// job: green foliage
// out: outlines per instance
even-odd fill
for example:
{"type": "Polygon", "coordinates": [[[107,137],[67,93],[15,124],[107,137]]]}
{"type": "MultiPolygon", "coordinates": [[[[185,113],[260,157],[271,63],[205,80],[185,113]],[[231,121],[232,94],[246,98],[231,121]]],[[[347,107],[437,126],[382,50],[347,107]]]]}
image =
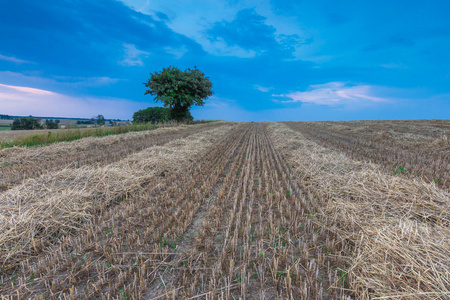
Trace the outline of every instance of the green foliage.
{"type": "Polygon", "coordinates": [[[10,119],[8,120],[13,119],[13,117],[8,115],[0,114],[0,119],[10,119]]]}
{"type": "Polygon", "coordinates": [[[96,118],[96,123],[99,125],[103,125],[105,124],[105,120],[104,116],[99,114],[96,118]]]}
{"type": "Polygon", "coordinates": [[[156,107],[147,107],[149,108],[143,109],[138,111],[133,114],[133,122],[136,123],[157,123],[161,122],[166,121],[169,119],[170,115],[170,108],[156,107]]]}
{"type": "Polygon", "coordinates": [[[40,129],[42,128],[38,119],[32,118],[31,116],[29,117],[22,117],[18,119],[15,119],[11,125],[11,130],[27,130],[40,129]]]}
{"type": "Polygon", "coordinates": [[[54,122],[56,121],[46,120],[45,127],[47,129],[58,129],[58,123],[54,122]]]}
{"type": "Polygon", "coordinates": [[[77,120],[77,124],[95,124],[95,119],[92,118],[88,120],[77,120]]]}
{"type": "Polygon", "coordinates": [[[213,94],[212,89],[212,84],[208,77],[195,67],[192,70],[188,68],[184,72],[175,67],[164,68],[161,72],[155,72],[144,85],[149,88],[145,93],[155,96],[155,101],[163,102],[165,107],[171,107],[170,118],[179,121],[189,118],[190,115],[189,110],[192,105],[203,106],[205,100],[213,94]]]}

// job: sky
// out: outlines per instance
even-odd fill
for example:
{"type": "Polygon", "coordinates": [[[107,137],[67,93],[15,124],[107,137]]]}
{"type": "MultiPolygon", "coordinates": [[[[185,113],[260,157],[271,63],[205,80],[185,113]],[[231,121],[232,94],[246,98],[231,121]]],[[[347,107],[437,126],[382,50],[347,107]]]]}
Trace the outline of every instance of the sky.
{"type": "Polygon", "coordinates": [[[163,106],[150,95],[144,95],[146,88],[143,84],[151,74],[171,65],[183,69],[197,67],[209,77],[213,84],[214,95],[206,100],[205,106],[191,108],[194,119],[218,119],[234,121],[424,119],[450,119],[450,0],[367,0],[363,1],[345,0],[265,0],[195,0],[45,0],[0,0],[0,114],[89,118],[100,114],[113,119],[132,119],[133,112],[152,106],[163,106]]]}

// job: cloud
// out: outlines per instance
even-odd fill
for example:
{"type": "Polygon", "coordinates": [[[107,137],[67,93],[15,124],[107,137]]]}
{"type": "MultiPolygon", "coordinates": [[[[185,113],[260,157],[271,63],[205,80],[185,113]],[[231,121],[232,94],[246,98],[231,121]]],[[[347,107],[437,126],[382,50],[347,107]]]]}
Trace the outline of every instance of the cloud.
{"type": "Polygon", "coordinates": [[[400,64],[394,63],[390,63],[388,64],[382,64],[380,65],[384,68],[391,69],[407,69],[407,66],[403,64],[399,63],[400,64]]]}
{"type": "Polygon", "coordinates": [[[286,94],[274,95],[272,96],[277,97],[289,98],[292,100],[286,100],[281,102],[298,102],[332,106],[337,105],[343,105],[372,102],[386,102],[387,99],[375,96],[374,93],[375,87],[370,85],[350,85],[343,82],[331,82],[326,84],[312,85],[310,86],[307,91],[299,91],[286,94]]]}
{"type": "Polygon", "coordinates": [[[115,78],[111,78],[106,76],[96,77],[81,77],[61,76],[52,76],[52,78],[58,81],[58,83],[71,85],[72,86],[96,87],[102,86],[106,86],[111,85],[118,82],[122,80],[122,79],[115,78]]]}
{"type": "Polygon", "coordinates": [[[254,85],[254,88],[262,92],[267,92],[271,90],[272,89],[274,88],[269,87],[265,87],[258,85],[254,85]]]}
{"type": "Polygon", "coordinates": [[[126,99],[115,98],[77,97],[69,96],[46,90],[20,86],[0,84],[0,101],[2,109],[2,113],[12,115],[30,115],[46,117],[54,116],[63,117],[83,117],[88,118],[94,115],[102,114],[107,118],[113,118],[128,119],[136,111],[143,108],[146,104],[134,102],[126,99]]]}
{"type": "Polygon", "coordinates": [[[252,7],[238,11],[234,20],[230,21],[226,21],[216,22],[212,28],[205,32],[211,42],[216,44],[219,48],[224,46],[231,47],[238,47],[248,51],[252,51],[259,54],[268,53],[274,54],[285,57],[291,57],[296,48],[301,42],[299,35],[278,35],[276,28],[266,23],[267,18],[258,14],[252,7]]]}
{"type": "Polygon", "coordinates": [[[116,77],[123,72],[124,67],[143,65],[145,55],[151,53],[161,58],[172,57],[164,51],[164,47],[180,48],[185,47],[190,51],[199,54],[203,53],[202,47],[190,39],[173,31],[167,25],[162,14],[158,14],[154,17],[138,12],[117,1],[104,0],[90,1],[80,1],[60,0],[38,1],[15,0],[13,4],[7,1],[0,1],[0,18],[2,22],[0,29],[1,43],[0,52],[4,54],[9,53],[14,54],[13,58],[5,55],[1,56],[3,60],[7,59],[18,63],[26,60],[36,62],[36,68],[45,69],[45,73],[64,75],[91,77],[100,77],[106,75],[116,77]]]}
{"type": "Polygon", "coordinates": [[[40,73],[25,74],[17,72],[5,71],[0,71],[0,82],[3,82],[12,86],[17,82],[19,82],[23,85],[38,85],[44,89],[48,86],[59,87],[69,87],[72,91],[74,87],[96,87],[109,86],[116,83],[120,81],[125,81],[124,79],[112,78],[106,76],[96,77],[87,77],[65,76],[61,76],[57,75],[46,77],[39,77],[40,73]]]}
{"type": "Polygon", "coordinates": [[[0,55],[0,60],[9,61],[17,64],[30,63],[34,63],[32,62],[20,59],[13,57],[5,56],[1,54],[0,55]]]}
{"type": "MultiPolygon", "coordinates": [[[[12,86],[8,85],[0,84],[0,87],[3,89],[11,89],[17,91],[24,94],[41,95],[54,95],[55,93],[49,91],[38,89],[28,87],[12,86]]],[[[10,96],[13,96],[14,98],[14,93],[10,96]]]]}
{"type": "Polygon", "coordinates": [[[183,57],[186,52],[187,54],[188,50],[185,46],[183,46],[179,48],[167,47],[163,48],[165,49],[167,53],[174,55],[176,59],[179,59],[183,57]]]}
{"type": "Polygon", "coordinates": [[[142,57],[146,57],[150,55],[150,53],[145,51],[139,50],[137,49],[135,45],[131,44],[125,44],[127,43],[123,44],[125,54],[123,60],[119,62],[121,64],[127,66],[143,66],[142,57]]]}

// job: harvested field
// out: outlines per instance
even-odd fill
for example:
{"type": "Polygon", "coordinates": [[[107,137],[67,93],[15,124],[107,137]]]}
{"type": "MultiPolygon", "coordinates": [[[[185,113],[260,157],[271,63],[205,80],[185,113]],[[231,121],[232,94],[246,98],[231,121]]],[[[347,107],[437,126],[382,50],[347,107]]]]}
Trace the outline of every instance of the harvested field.
{"type": "MultiPolygon", "coordinates": [[[[385,160],[374,162],[359,159],[325,138],[324,123],[238,123],[220,122],[184,128],[173,128],[58,144],[34,149],[12,149],[2,152],[2,171],[23,175],[6,183],[0,195],[0,295],[9,299],[353,299],[448,299],[450,295],[450,196],[446,184],[437,184],[421,173],[394,174],[385,160]],[[50,165],[45,171],[41,164],[50,165]],[[312,133],[302,134],[307,129],[312,133]]],[[[420,143],[439,138],[447,128],[438,122],[426,124],[403,121],[394,132],[416,135],[420,143]],[[426,135],[427,126],[435,126],[436,132],[426,135]]],[[[360,124],[342,123],[363,140],[373,138],[358,130],[360,124]]],[[[449,162],[444,144],[436,148],[440,166],[449,162]]],[[[422,157],[422,148],[408,144],[406,155],[422,157]]],[[[405,139],[388,144],[394,149],[405,139]]],[[[355,141],[354,152],[359,151],[355,141]]],[[[373,126],[386,126],[375,122],[373,126]]]]}
{"type": "Polygon", "coordinates": [[[0,151],[0,191],[4,190],[29,178],[37,177],[43,174],[67,168],[78,168],[84,166],[102,166],[119,160],[130,154],[138,152],[146,148],[157,145],[162,145],[172,140],[182,138],[209,128],[213,128],[222,126],[224,122],[218,122],[189,126],[182,126],[162,128],[153,131],[133,132],[127,134],[107,136],[101,138],[91,137],[71,142],[64,142],[42,147],[26,148],[20,147],[8,148],[0,151]]]}
{"type": "Polygon", "coordinates": [[[396,121],[363,121],[341,122],[285,122],[289,127],[300,132],[308,138],[328,148],[343,152],[355,159],[373,162],[384,166],[386,172],[397,175],[415,176],[434,183],[450,192],[450,120],[398,120],[396,121]]]}

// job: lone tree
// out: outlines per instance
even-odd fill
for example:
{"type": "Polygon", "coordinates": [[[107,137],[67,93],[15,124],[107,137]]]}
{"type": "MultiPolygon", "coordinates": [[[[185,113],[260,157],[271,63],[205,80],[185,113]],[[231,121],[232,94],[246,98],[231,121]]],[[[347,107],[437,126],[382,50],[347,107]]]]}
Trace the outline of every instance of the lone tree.
{"type": "Polygon", "coordinates": [[[105,123],[105,119],[103,115],[99,114],[96,118],[96,123],[99,125],[104,125],[105,123]]]}
{"type": "Polygon", "coordinates": [[[208,77],[195,67],[192,70],[188,68],[184,72],[177,68],[169,66],[168,68],[164,68],[161,72],[150,73],[151,76],[147,83],[143,83],[148,89],[145,94],[150,94],[155,96],[154,100],[157,102],[159,101],[164,103],[164,106],[170,108],[170,118],[179,121],[188,118],[190,114],[189,110],[192,105],[203,106],[205,100],[213,94],[212,89],[212,84],[208,77]]]}

